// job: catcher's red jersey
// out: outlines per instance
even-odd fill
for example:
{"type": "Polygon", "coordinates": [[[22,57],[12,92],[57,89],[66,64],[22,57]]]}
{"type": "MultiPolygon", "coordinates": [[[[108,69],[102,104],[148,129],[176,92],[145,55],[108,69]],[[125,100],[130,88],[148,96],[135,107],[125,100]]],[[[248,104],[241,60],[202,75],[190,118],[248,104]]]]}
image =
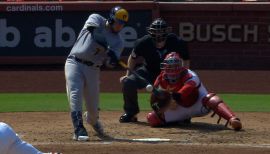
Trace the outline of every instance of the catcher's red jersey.
{"type": "Polygon", "coordinates": [[[184,83],[188,80],[192,78],[192,73],[191,75],[188,71],[188,69],[185,69],[182,74],[184,75],[177,81],[178,82],[172,84],[170,83],[166,80],[165,79],[165,75],[163,71],[160,74],[157,78],[154,84],[155,87],[157,87],[168,90],[169,91],[176,92],[180,90],[184,85],[184,83]]]}
{"type": "Polygon", "coordinates": [[[206,115],[209,111],[202,104],[202,100],[208,93],[208,92],[201,82],[199,78],[196,73],[188,69],[183,69],[185,70],[181,72],[181,76],[180,80],[175,83],[170,83],[166,80],[163,72],[161,72],[159,76],[157,78],[154,84],[154,86],[161,89],[168,90],[172,92],[176,92],[181,94],[181,99],[177,108],[173,110],[172,109],[168,109],[168,110],[164,112],[165,120],[166,122],[179,121],[196,116],[206,115]]]}
{"type": "Polygon", "coordinates": [[[173,92],[176,92],[181,94],[181,99],[178,103],[182,106],[187,107],[192,106],[197,100],[199,96],[199,89],[201,85],[200,81],[196,74],[190,70],[184,68],[181,72],[180,78],[177,82],[173,83],[167,82],[169,81],[165,79],[165,75],[164,72],[161,72],[161,73],[157,78],[154,84],[154,86],[159,88],[173,92]]]}

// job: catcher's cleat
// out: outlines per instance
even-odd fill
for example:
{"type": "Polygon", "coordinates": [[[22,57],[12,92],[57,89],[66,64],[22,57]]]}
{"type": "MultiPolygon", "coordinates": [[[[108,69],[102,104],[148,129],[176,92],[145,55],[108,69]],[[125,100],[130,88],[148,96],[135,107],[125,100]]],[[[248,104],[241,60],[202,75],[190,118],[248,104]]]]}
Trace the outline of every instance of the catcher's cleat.
{"type": "Polygon", "coordinates": [[[87,132],[85,128],[84,127],[80,127],[82,128],[79,128],[77,132],[73,135],[73,140],[78,141],[89,141],[89,137],[87,132]]]}
{"type": "Polygon", "coordinates": [[[239,118],[236,118],[234,117],[230,119],[229,122],[229,123],[234,130],[237,131],[241,130],[242,128],[242,124],[239,118]]]}
{"type": "Polygon", "coordinates": [[[134,115],[130,115],[126,113],[122,115],[119,120],[120,123],[137,122],[138,121],[136,116],[134,115]]]}
{"type": "Polygon", "coordinates": [[[99,134],[97,135],[104,135],[105,134],[104,131],[102,124],[101,125],[100,121],[97,121],[95,125],[92,125],[93,129],[99,134]]]}

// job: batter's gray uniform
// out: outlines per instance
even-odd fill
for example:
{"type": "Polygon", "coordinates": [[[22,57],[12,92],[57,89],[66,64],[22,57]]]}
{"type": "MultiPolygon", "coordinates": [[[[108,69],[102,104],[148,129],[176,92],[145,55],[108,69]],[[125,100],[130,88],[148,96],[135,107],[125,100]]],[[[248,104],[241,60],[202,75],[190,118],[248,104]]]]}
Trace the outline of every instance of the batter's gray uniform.
{"type": "Polygon", "coordinates": [[[66,84],[67,94],[70,105],[71,115],[75,129],[77,124],[76,118],[80,120],[80,115],[82,111],[83,97],[85,100],[85,105],[88,112],[87,121],[89,124],[93,125],[97,122],[98,118],[99,94],[99,85],[100,67],[103,63],[107,56],[108,51],[113,52],[118,59],[119,59],[121,52],[123,49],[123,41],[118,33],[113,33],[106,25],[107,20],[103,17],[97,14],[93,14],[89,16],[89,17],[79,35],[66,61],[65,66],[65,70],[66,84]],[[86,27],[90,25],[94,25],[95,29],[91,32],[86,27]]]}

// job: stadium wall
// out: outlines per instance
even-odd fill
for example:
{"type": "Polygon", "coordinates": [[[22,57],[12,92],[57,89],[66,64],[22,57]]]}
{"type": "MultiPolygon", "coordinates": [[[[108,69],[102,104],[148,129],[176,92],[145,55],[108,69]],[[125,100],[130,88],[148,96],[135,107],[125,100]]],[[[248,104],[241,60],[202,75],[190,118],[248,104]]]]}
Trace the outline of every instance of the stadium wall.
{"type": "Polygon", "coordinates": [[[181,38],[188,42],[191,56],[191,69],[211,70],[215,69],[222,70],[270,70],[270,19],[269,14],[270,6],[270,2],[264,2],[258,3],[254,2],[246,3],[242,2],[236,3],[215,3],[211,2],[193,3],[137,2],[44,2],[6,3],[2,2],[0,5],[0,66],[25,65],[44,65],[51,66],[56,65],[63,66],[65,59],[71,48],[84,22],[87,18],[89,14],[95,12],[107,16],[110,8],[116,5],[121,5],[129,10],[131,17],[126,29],[122,32],[125,42],[125,50],[122,56],[128,56],[135,40],[146,33],[145,28],[150,24],[152,19],[159,16],[165,19],[172,27],[174,32],[178,34],[181,38]]]}

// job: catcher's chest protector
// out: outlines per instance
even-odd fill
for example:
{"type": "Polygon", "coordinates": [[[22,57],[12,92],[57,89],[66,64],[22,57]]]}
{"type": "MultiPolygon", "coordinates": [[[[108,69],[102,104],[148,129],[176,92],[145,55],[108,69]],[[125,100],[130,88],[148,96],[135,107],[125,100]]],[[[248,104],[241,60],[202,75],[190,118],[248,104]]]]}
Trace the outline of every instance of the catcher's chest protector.
{"type": "Polygon", "coordinates": [[[171,83],[167,80],[165,78],[165,74],[162,73],[159,84],[159,87],[165,90],[167,90],[171,92],[176,92],[178,91],[184,86],[185,82],[191,78],[192,78],[192,75],[188,73],[185,73],[184,76],[181,77],[177,82],[172,84],[173,83],[171,83]]]}

